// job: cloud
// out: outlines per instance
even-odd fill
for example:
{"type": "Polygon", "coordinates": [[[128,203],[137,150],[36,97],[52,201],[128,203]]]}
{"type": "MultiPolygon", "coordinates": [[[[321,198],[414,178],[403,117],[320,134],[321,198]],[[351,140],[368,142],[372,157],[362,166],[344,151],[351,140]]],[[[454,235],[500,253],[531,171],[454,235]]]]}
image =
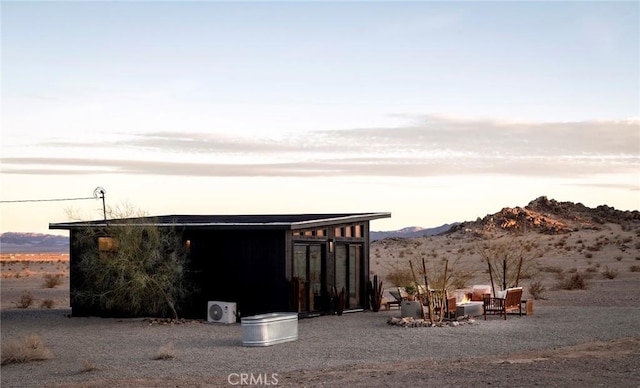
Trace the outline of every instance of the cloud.
{"type": "Polygon", "coordinates": [[[166,132],[136,133],[123,140],[96,143],[50,142],[46,146],[86,148],[95,147],[103,150],[94,158],[69,158],[38,156],[6,157],[2,159],[2,172],[10,174],[98,174],[105,173],[128,174],[200,176],[273,176],[300,177],[337,176],[395,176],[408,177],[489,174],[547,177],[576,177],[610,173],[626,173],[637,171],[640,166],[640,123],[636,120],[545,123],[512,122],[483,119],[463,119],[433,116],[414,116],[406,126],[383,128],[360,128],[306,132],[279,137],[250,138],[223,134],[199,132],[166,132]],[[141,154],[139,159],[117,159],[109,156],[123,147],[141,154]]]}

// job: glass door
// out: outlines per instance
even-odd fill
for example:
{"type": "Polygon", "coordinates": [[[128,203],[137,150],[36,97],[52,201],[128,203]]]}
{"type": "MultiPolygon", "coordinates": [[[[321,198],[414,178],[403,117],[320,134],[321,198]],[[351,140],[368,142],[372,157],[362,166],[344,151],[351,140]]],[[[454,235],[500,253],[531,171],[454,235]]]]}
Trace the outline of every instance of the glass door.
{"type": "Polygon", "coordinates": [[[358,244],[337,244],[335,250],[335,279],[334,284],[338,293],[344,288],[347,294],[346,308],[361,308],[362,304],[361,295],[362,277],[360,272],[362,259],[362,247],[358,244]]]}
{"type": "Polygon", "coordinates": [[[298,312],[310,312],[322,310],[323,291],[322,272],[323,252],[321,244],[294,244],[293,276],[298,289],[294,291],[294,300],[298,300],[298,312]]]}

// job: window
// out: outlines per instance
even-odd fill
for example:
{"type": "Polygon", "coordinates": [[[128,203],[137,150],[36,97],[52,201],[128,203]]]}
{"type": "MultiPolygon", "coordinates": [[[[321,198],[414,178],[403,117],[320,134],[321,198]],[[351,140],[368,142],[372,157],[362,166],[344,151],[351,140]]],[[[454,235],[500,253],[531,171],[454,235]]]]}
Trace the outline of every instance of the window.
{"type": "Polygon", "coordinates": [[[350,225],[346,225],[338,227],[335,227],[334,232],[334,237],[338,238],[347,239],[360,239],[364,238],[364,224],[352,224],[350,225]]]}
{"type": "Polygon", "coordinates": [[[327,229],[304,229],[302,230],[296,230],[292,232],[293,236],[303,236],[306,238],[310,237],[314,238],[315,237],[319,238],[326,237],[327,235],[327,229]]]}
{"type": "Polygon", "coordinates": [[[99,237],[98,240],[98,245],[99,251],[114,251],[117,247],[117,242],[114,238],[110,237],[99,237]]]}

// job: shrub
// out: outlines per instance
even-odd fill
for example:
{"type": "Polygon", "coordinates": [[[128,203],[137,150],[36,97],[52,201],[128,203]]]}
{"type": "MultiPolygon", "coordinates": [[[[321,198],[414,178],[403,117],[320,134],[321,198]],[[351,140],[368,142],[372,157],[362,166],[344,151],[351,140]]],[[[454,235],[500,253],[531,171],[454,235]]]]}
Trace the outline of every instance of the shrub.
{"type": "Polygon", "coordinates": [[[39,361],[52,358],[52,354],[50,350],[45,347],[40,336],[32,333],[21,340],[10,340],[2,348],[1,365],[5,365],[15,363],[24,363],[34,361],[39,361]]]}
{"type": "Polygon", "coordinates": [[[545,299],[543,295],[543,294],[546,290],[546,289],[543,284],[539,281],[532,282],[529,286],[528,290],[532,297],[537,300],[540,299],[545,299]]]}
{"type": "Polygon", "coordinates": [[[42,308],[46,308],[50,309],[54,306],[55,302],[51,299],[46,299],[41,302],[41,306],[42,308]]]}
{"type": "Polygon", "coordinates": [[[406,264],[406,268],[396,267],[390,268],[386,276],[386,280],[391,284],[397,287],[402,285],[407,284],[413,281],[413,278],[410,269],[406,264]]]}
{"type": "Polygon", "coordinates": [[[569,278],[562,280],[559,284],[559,288],[566,290],[580,290],[587,289],[586,279],[579,273],[581,272],[577,272],[569,278]]]}
{"type": "MultiPolygon", "coordinates": [[[[84,284],[71,292],[71,302],[93,306],[122,315],[131,316],[156,316],[178,318],[178,308],[193,288],[188,276],[189,262],[186,248],[179,233],[172,228],[161,228],[140,223],[123,226],[108,225],[103,228],[80,229],[74,242],[75,248],[82,252],[77,269],[84,284]]],[[[114,218],[124,218],[134,214],[130,212],[123,216],[118,215],[114,218]]]]}
{"type": "Polygon", "coordinates": [[[32,295],[29,291],[24,291],[21,296],[19,300],[13,303],[19,308],[25,309],[29,307],[34,303],[34,299],[32,295]]]}
{"type": "Polygon", "coordinates": [[[585,255],[586,258],[592,258],[593,256],[593,254],[589,252],[588,251],[585,255]]]}
{"type": "Polygon", "coordinates": [[[176,352],[174,348],[172,343],[170,343],[160,347],[158,350],[158,354],[152,359],[157,360],[164,360],[171,359],[176,357],[176,352]]]}
{"type": "Polygon", "coordinates": [[[88,360],[83,360],[81,361],[82,365],[82,372],[85,373],[93,371],[97,369],[95,365],[92,361],[88,360]]]}
{"type": "Polygon", "coordinates": [[[606,266],[602,273],[605,278],[609,279],[613,279],[618,276],[618,271],[615,269],[611,269],[607,266],[606,266]]]}
{"type": "Polygon", "coordinates": [[[46,288],[53,288],[61,284],[62,282],[62,274],[45,274],[44,276],[43,274],[44,282],[43,287],[46,288]]]}
{"type": "Polygon", "coordinates": [[[562,268],[553,266],[542,266],[540,269],[541,272],[556,273],[561,273],[563,272],[562,268]]]}
{"type": "Polygon", "coordinates": [[[629,271],[632,272],[640,272],[640,266],[634,265],[633,265],[629,267],[629,271]]]}
{"type": "Polygon", "coordinates": [[[617,256],[614,258],[618,261],[621,261],[623,257],[621,256],[617,256]]]}

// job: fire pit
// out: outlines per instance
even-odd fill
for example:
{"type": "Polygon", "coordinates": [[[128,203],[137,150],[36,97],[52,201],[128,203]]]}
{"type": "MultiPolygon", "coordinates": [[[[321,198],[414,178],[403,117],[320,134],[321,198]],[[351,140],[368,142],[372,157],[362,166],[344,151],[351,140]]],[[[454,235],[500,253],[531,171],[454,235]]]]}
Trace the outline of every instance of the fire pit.
{"type": "Polygon", "coordinates": [[[470,295],[465,293],[460,302],[456,304],[456,316],[478,316],[483,315],[483,301],[472,301],[470,295]]]}
{"type": "Polygon", "coordinates": [[[478,316],[483,315],[483,302],[470,302],[472,301],[464,303],[458,304],[456,306],[456,316],[478,316]]]}

